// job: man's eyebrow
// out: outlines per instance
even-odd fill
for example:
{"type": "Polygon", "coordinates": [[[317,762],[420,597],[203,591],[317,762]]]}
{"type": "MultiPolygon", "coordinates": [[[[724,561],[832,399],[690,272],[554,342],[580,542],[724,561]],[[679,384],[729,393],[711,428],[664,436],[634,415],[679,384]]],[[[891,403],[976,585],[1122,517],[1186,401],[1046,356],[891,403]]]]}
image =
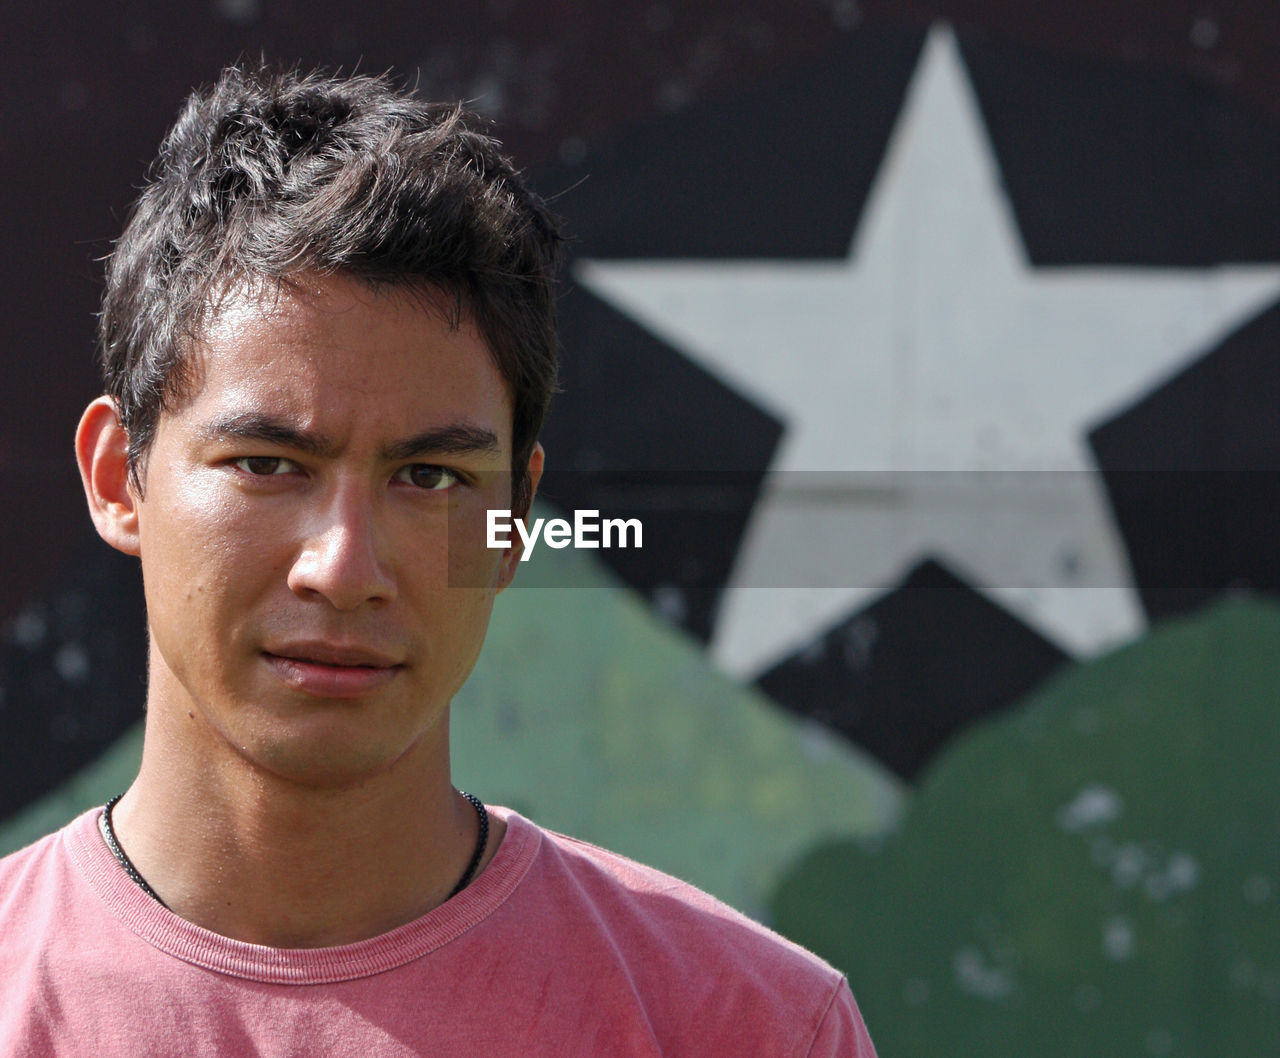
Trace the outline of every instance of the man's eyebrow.
{"type": "Polygon", "coordinates": [[[405,440],[391,443],[382,449],[382,456],[388,461],[399,461],[426,454],[458,455],[476,453],[499,453],[501,448],[497,435],[490,430],[468,424],[455,424],[432,429],[405,440]]]}
{"type": "MultiPolygon", "coordinates": [[[[210,423],[203,431],[210,439],[233,437],[244,440],[255,440],[298,450],[312,455],[329,456],[337,453],[339,445],[327,436],[303,430],[284,420],[258,413],[242,413],[210,423]]],[[[481,452],[498,453],[501,448],[497,435],[492,430],[463,423],[459,423],[430,429],[407,439],[389,443],[380,450],[380,457],[389,462],[406,460],[418,455],[435,454],[457,455],[481,452]]]]}
{"type": "Polygon", "coordinates": [[[337,451],[337,445],[324,435],[306,431],[284,420],[258,413],[249,412],[235,415],[215,421],[205,426],[201,432],[210,440],[229,438],[261,441],[280,446],[293,448],[311,455],[329,455],[337,451]]]}

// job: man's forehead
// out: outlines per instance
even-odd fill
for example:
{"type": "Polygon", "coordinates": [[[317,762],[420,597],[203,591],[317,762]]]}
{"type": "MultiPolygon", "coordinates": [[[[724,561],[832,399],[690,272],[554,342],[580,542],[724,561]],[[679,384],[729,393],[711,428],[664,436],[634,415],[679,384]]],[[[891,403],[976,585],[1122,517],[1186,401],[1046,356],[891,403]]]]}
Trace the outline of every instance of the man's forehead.
{"type": "Polygon", "coordinates": [[[204,434],[246,433],[246,424],[257,423],[254,434],[264,441],[270,432],[337,436],[376,418],[383,446],[399,445],[428,432],[453,431],[440,442],[477,451],[509,443],[512,425],[511,390],[482,336],[468,318],[452,320],[436,296],[410,287],[374,287],[345,275],[293,280],[287,285],[257,283],[220,297],[202,340],[193,348],[190,399],[174,412],[193,412],[204,434]]]}

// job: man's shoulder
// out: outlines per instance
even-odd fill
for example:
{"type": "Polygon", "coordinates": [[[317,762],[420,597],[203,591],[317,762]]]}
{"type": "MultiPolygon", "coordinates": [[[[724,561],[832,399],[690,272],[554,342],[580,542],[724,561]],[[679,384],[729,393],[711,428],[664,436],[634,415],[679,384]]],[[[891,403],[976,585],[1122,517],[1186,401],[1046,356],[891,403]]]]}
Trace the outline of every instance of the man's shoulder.
{"type": "Polygon", "coordinates": [[[540,856],[548,885],[556,887],[558,900],[587,906],[605,928],[625,932],[629,950],[653,953],[661,957],[773,978],[785,978],[791,987],[810,988],[827,993],[842,981],[842,975],[820,958],[697,887],[663,871],[581,839],[542,829],[540,856]]]}
{"type": "Polygon", "coordinates": [[[64,852],[63,844],[64,830],[59,830],[44,836],[25,846],[0,857],[0,909],[4,908],[7,897],[32,885],[35,877],[56,868],[64,852]]]}
{"type": "Polygon", "coordinates": [[[83,816],[64,827],[0,858],[0,936],[8,943],[0,944],[0,966],[6,966],[20,947],[41,943],[65,925],[66,902],[75,886],[74,879],[76,873],[67,837],[74,827],[84,826],[83,816]]]}
{"type": "Polygon", "coordinates": [[[639,1009],[654,1039],[670,1042],[700,1040],[708,1054],[750,1053],[872,1056],[874,1052],[843,975],[818,957],[701,890],[669,874],[583,840],[540,829],[537,849],[506,918],[509,930],[522,932],[531,957],[557,960],[586,990],[613,996],[612,1009],[639,1009]]]}

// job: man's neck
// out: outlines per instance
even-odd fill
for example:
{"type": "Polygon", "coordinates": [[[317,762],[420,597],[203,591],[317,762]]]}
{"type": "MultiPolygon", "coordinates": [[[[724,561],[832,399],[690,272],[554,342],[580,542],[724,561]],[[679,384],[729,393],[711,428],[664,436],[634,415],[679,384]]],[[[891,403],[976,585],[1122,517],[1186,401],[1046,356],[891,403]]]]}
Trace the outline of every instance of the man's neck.
{"type": "MultiPolygon", "coordinates": [[[[447,738],[426,738],[389,771],[345,788],[315,788],[288,782],[231,755],[218,762],[174,754],[163,712],[149,711],[146,749],[138,778],[112,812],[120,846],[165,904],[179,916],[227,937],[277,947],[315,947],[349,943],[379,935],[415,919],[445,901],[463,873],[477,845],[478,819],[473,807],[453,789],[449,779],[447,738]]],[[[496,851],[504,827],[495,819],[480,870],[496,851]]]]}

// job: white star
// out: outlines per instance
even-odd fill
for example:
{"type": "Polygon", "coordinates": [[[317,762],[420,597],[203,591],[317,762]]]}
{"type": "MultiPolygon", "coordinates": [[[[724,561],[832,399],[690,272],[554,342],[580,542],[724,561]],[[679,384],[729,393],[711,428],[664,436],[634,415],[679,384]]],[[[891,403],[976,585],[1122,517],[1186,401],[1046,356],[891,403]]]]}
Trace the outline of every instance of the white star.
{"type": "Polygon", "coordinates": [[[581,261],[577,280],[783,420],[787,429],[743,543],[716,627],[712,653],[727,671],[749,678],[812,639],[816,632],[889,584],[925,552],[933,552],[1068,649],[1087,653],[1139,631],[1141,614],[1084,438],[1087,428],[1165,380],[1280,293],[1280,266],[1192,268],[1030,267],[953,35],[943,26],[930,33],[850,252],[845,261],[581,261]]]}

